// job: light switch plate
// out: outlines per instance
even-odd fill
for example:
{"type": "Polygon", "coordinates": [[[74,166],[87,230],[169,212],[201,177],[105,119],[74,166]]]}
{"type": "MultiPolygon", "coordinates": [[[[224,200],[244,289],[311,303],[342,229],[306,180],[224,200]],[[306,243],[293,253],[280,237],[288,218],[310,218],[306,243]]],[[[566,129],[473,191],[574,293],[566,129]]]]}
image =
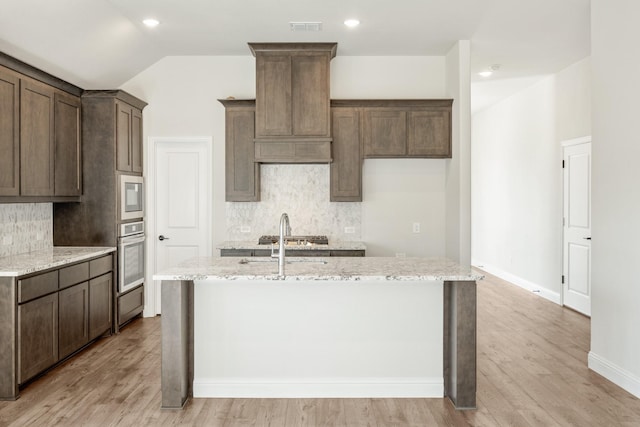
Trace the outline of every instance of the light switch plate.
{"type": "Polygon", "coordinates": [[[344,232],[347,234],[354,234],[355,232],[355,227],[353,226],[347,226],[346,228],[345,226],[344,232]]]}
{"type": "Polygon", "coordinates": [[[240,227],[240,232],[243,233],[250,233],[251,231],[251,227],[245,225],[240,227]]]}

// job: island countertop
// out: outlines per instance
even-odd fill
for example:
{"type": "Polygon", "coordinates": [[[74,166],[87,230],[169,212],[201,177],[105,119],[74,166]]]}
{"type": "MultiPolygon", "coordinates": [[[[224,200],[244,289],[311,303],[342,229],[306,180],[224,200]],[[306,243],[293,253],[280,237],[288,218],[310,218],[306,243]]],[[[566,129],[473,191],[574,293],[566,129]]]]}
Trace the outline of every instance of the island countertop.
{"type": "Polygon", "coordinates": [[[0,277],[17,277],[62,266],[107,254],[115,251],[116,247],[53,247],[48,249],[10,256],[0,257],[0,277]]]}
{"type": "Polygon", "coordinates": [[[479,281],[483,276],[472,271],[470,267],[464,267],[446,258],[346,257],[292,257],[287,260],[284,279],[278,276],[277,259],[265,258],[219,257],[201,257],[188,260],[177,266],[154,275],[153,280],[218,280],[222,281],[235,280],[267,280],[312,281],[316,280],[333,281],[357,281],[361,280],[392,281],[479,281]]]}

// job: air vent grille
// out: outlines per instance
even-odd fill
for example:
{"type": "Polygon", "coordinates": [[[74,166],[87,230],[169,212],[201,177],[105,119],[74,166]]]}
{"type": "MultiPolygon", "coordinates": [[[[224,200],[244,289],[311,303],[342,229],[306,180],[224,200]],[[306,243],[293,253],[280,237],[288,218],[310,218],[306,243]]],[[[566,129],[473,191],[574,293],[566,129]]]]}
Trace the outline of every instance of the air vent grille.
{"type": "Polygon", "coordinates": [[[302,32],[307,32],[322,31],[322,22],[289,22],[290,27],[291,31],[302,32]]]}

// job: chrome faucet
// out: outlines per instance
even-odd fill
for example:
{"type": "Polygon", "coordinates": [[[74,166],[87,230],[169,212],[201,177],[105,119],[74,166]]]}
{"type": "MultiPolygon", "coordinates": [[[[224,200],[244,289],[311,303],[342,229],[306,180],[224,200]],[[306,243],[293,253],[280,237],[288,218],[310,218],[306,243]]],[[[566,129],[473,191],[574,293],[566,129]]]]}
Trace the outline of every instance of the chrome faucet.
{"type": "MultiPolygon", "coordinates": [[[[291,229],[287,213],[283,213],[281,216],[279,226],[279,247],[277,256],[278,258],[278,274],[280,277],[284,277],[285,255],[285,236],[291,236],[291,229]]],[[[276,257],[273,250],[273,244],[271,257],[276,257]]]]}

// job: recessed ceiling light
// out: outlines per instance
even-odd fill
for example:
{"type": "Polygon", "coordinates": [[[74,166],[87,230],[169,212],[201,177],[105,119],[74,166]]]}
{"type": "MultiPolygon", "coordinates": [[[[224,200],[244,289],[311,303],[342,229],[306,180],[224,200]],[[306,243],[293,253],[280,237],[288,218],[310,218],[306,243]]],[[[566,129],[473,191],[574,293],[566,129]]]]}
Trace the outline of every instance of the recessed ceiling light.
{"type": "Polygon", "coordinates": [[[487,70],[483,71],[478,73],[479,76],[486,78],[486,77],[490,77],[493,73],[494,72],[500,69],[500,64],[495,64],[490,66],[489,66],[487,70]]]}
{"type": "Polygon", "coordinates": [[[357,27],[360,23],[360,21],[356,19],[348,19],[344,21],[344,24],[348,27],[352,28],[357,27]]]}
{"type": "Polygon", "coordinates": [[[150,18],[142,20],[143,24],[150,28],[152,28],[158,26],[160,22],[156,19],[150,18]]]}

